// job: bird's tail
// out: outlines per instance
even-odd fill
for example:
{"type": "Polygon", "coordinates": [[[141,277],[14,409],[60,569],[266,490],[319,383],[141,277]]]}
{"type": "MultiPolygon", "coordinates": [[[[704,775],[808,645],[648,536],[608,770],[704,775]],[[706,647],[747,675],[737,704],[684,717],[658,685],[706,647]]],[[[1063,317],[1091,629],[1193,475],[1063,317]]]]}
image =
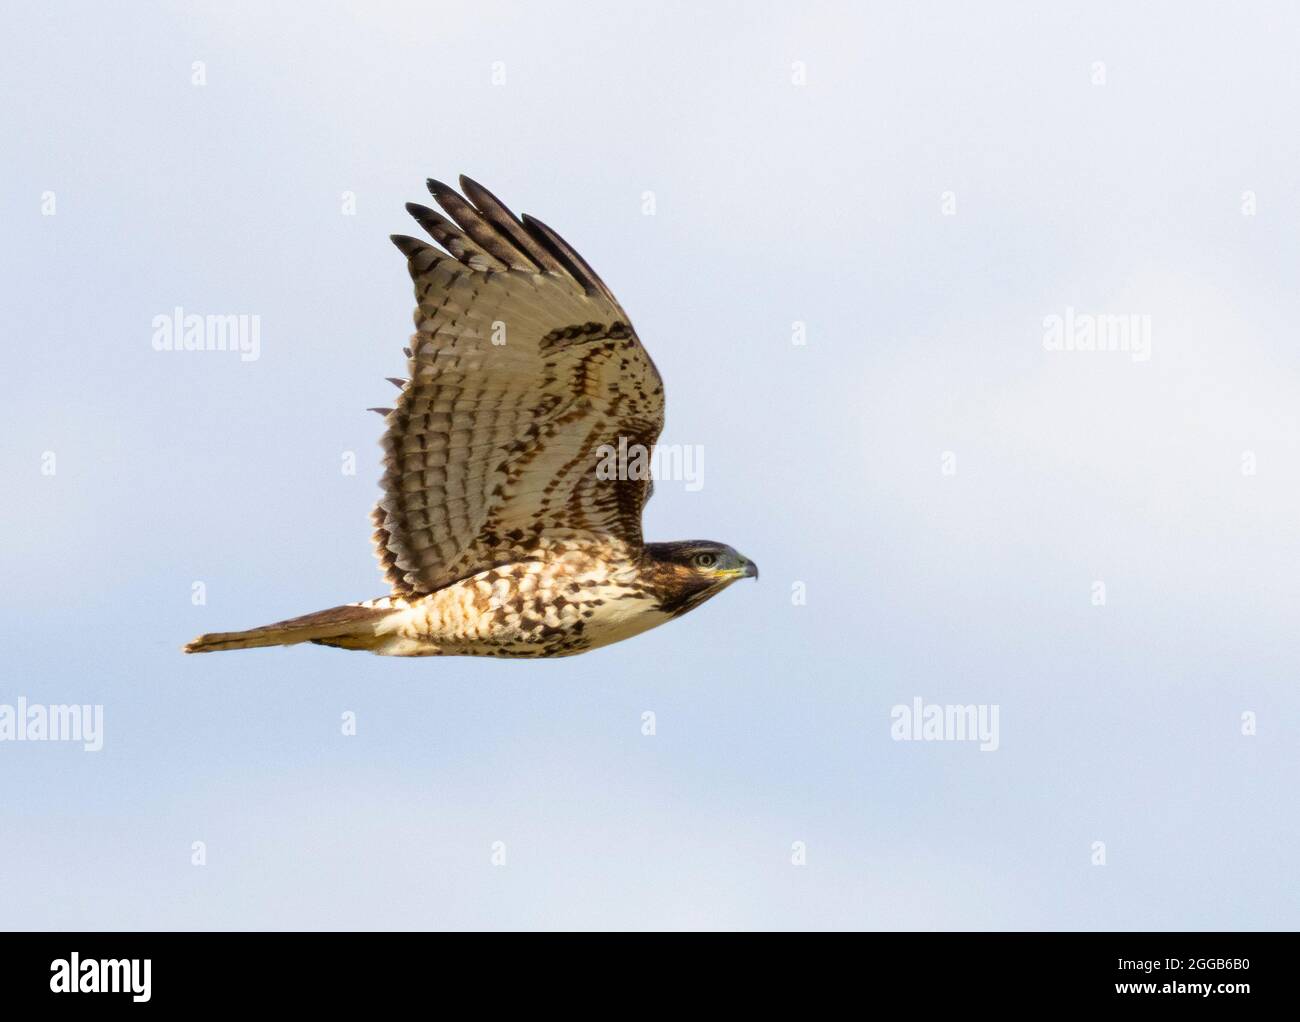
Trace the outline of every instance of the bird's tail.
{"type": "Polygon", "coordinates": [[[354,604],[337,607],[240,632],[212,633],[201,635],[184,647],[185,654],[295,644],[309,641],[352,649],[369,649],[379,641],[380,623],[394,613],[394,608],[354,604]]]}

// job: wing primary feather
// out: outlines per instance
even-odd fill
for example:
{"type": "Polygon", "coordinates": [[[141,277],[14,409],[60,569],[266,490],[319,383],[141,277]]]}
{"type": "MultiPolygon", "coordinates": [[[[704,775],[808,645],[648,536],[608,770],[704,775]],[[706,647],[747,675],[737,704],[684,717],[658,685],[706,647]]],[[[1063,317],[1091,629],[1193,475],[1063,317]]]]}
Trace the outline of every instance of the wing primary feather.
{"type": "Polygon", "coordinates": [[[431,179],[427,183],[431,193],[449,216],[479,245],[503,263],[515,269],[535,272],[539,269],[526,254],[514,245],[509,235],[501,232],[453,189],[441,182],[431,179]]]}
{"type": "Polygon", "coordinates": [[[409,381],[402,378],[386,377],[385,379],[400,390],[404,388],[409,381]]]}
{"type": "Polygon", "coordinates": [[[459,181],[465,194],[474,204],[478,212],[500,232],[505,233],[513,244],[524,253],[541,269],[549,272],[567,274],[568,270],[547,249],[531,236],[520,221],[500,199],[482,185],[465,175],[460,175],[459,181]]]}
{"type": "Polygon", "coordinates": [[[367,411],[378,413],[385,417],[393,412],[394,408],[382,407],[373,407],[365,409],[367,411]]]}
{"type": "Polygon", "coordinates": [[[405,208],[428,234],[459,261],[475,269],[504,269],[508,264],[498,259],[480,246],[455,224],[448,220],[435,210],[415,203],[406,203],[405,208]]]}
{"type": "Polygon", "coordinates": [[[571,274],[588,294],[600,294],[621,311],[621,307],[610,290],[580,255],[552,229],[532,215],[524,214],[523,222],[537,240],[546,246],[555,256],[563,261],[571,274]]]}
{"type": "Polygon", "coordinates": [[[445,257],[439,250],[419,239],[403,235],[391,235],[390,239],[395,245],[407,258],[410,271],[413,277],[417,277],[445,257]]]}

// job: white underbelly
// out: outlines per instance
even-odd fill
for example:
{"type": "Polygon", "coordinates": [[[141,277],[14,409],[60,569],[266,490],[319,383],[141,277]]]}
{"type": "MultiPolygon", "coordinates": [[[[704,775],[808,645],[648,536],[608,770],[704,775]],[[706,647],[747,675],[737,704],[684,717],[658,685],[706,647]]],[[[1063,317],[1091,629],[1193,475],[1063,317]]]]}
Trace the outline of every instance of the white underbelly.
{"type": "Polygon", "coordinates": [[[651,598],[626,597],[621,599],[611,600],[594,609],[595,613],[585,620],[584,636],[589,640],[592,648],[607,645],[642,633],[671,619],[671,615],[656,609],[657,601],[651,598]]]}

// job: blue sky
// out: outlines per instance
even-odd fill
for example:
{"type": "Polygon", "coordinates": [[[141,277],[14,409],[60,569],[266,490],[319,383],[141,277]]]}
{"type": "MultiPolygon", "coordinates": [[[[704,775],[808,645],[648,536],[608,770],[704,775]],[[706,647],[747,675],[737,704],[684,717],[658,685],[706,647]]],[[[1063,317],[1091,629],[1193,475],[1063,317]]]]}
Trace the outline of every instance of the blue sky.
{"type": "Polygon", "coordinates": [[[1,49],[7,372],[2,375],[6,637],[0,703],[102,704],[105,746],[0,741],[0,925],[9,928],[1295,928],[1300,922],[1295,867],[1300,588],[1300,343],[1296,11],[1283,4],[1195,12],[1182,5],[1041,5],[645,4],[588,10],[573,4],[138,4],[124,11],[57,3],[14,9],[1,49]],[[703,487],[663,481],[645,515],[648,538],[718,538],[750,555],[763,571],[680,621],[609,649],[551,663],[389,659],[312,647],[183,658],[178,647],[198,632],[250,626],[384,592],[368,546],[382,422],[364,408],[388,403],[410,329],[411,286],[389,233],[418,233],[401,206],[463,171],[558,229],[595,266],[626,307],[667,382],[667,442],[703,448],[703,487]],[[175,309],[260,317],[260,356],[153,350],[151,322],[175,309]],[[925,702],[999,707],[999,747],[891,739],[891,707],[925,702]],[[1143,318],[1151,355],[1045,349],[1044,320],[1078,314],[1143,318]]]}

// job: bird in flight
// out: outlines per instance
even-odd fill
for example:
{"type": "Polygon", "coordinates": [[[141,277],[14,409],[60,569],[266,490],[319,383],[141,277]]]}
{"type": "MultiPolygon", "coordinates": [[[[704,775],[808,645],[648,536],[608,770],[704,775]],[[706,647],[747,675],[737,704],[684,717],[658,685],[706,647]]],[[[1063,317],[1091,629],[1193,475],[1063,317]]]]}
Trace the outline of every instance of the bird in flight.
{"type": "Polygon", "coordinates": [[[434,180],[428,187],[445,214],[413,203],[406,209],[440,247],[403,235],[391,239],[406,257],[417,300],[407,379],[391,380],[401,389],[394,407],[385,410],[383,493],[372,514],[376,554],[392,591],[388,595],[243,631],[202,635],[184,647],[186,653],[311,643],[394,656],[556,657],[577,654],[633,636],[692,610],[739,579],[758,576],[755,564],[724,543],[700,540],[646,543],[640,521],[653,484],[642,460],[610,472],[609,450],[651,451],[663,427],[663,380],[613,294],[578,253],[547,225],[525,214],[520,220],[488,190],[462,175],[462,194],[434,180]]]}

